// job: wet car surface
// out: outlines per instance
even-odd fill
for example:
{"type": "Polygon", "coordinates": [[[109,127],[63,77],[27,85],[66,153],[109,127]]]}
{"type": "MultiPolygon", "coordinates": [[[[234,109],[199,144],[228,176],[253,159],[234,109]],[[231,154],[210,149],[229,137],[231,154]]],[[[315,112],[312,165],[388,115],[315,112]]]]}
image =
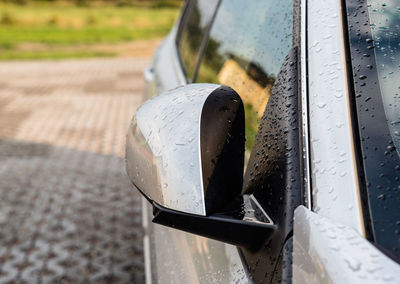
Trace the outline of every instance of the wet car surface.
{"type": "Polygon", "coordinates": [[[144,220],[147,219],[145,242],[146,275],[160,283],[209,283],[208,279],[221,283],[395,283],[399,282],[399,164],[399,87],[397,77],[399,69],[399,1],[367,0],[323,1],[314,0],[284,1],[225,1],[187,0],[183,6],[181,17],[155,53],[151,64],[145,73],[148,86],[145,97],[149,99],[133,116],[127,139],[126,169],[133,184],[144,196],[144,220]],[[230,101],[241,102],[243,106],[232,112],[230,101]],[[237,160],[226,164],[227,158],[236,156],[237,160]]]}

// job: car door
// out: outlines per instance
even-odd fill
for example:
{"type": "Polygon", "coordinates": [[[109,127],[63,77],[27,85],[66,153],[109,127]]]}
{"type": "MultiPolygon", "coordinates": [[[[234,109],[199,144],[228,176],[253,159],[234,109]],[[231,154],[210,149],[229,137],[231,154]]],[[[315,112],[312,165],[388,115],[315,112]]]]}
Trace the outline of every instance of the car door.
{"type": "Polygon", "coordinates": [[[153,65],[152,85],[153,95],[183,84],[194,82],[218,83],[227,85],[235,89],[241,97],[245,105],[246,131],[246,170],[243,192],[251,193],[263,212],[282,228],[275,236],[258,251],[249,251],[208,239],[174,230],[157,226],[150,226],[152,245],[153,277],[164,283],[173,283],[247,282],[252,279],[257,282],[268,282],[272,279],[290,278],[290,265],[284,264],[290,260],[291,252],[290,238],[292,229],[293,210],[301,201],[300,156],[298,86],[298,6],[293,0],[275,1],[214,1],[186,1],[183,13],[178,24],[156,53],[153,65]],[[267,135],[276,140],[275,145],[266,145],[267,135]],[[265,160],[270,155],[271,159],[265,160]]]}
{"type": "MultiPolygon", "coordinates": [[[[144,243],[145,247],[146,269],[147,283],[157,282],[162,283],[206,283],[219,282],[223,283],[238,282],[246,283],[250,281],[247,276],[237,248],[233,246],[176,230],[152,224],[151,219],[152,214],[151,207],[144,200],[143,205],[143,224],[145,231],[144,243]]],[[[156,51],[151,65],[145,72],[145,78],[148,82],[145,97],[149,98],[165,91],[190,82],[190,76],[195,69],[199,60],[202,42],[206,43],[206,35],[210,27],[219,2],[217,1],[200,0],[198,1],[188,1],[184,4],[180,18],[171,32],[156,51]]]]}
{"type": "Polygon", "coordinates": [[[201,62],[192,81],[225,84],[235,89],[243,100],[245,111],[246,151],[243,193],[250,194],[261,209],[279,228],[270,240],[258,251],[239,249],[252,277],[258,283],[290,279],[291,269],[290,265],[292,224],[294,209],[302,203],[301,151],[299,125],[300,117],[298,52],[298,4],[291,0],[275,1],[252,1],[251,5],[239,0],[221,2],[211,28],[201,62]]]}

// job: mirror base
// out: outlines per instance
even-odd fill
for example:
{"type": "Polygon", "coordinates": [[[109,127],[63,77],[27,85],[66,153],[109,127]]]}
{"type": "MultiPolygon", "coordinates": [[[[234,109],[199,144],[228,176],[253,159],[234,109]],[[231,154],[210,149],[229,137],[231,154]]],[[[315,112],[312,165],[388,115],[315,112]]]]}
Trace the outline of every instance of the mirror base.
{"type": "Polygon", "coordinates": [[[245,248],[251,251],[257,251],[272,235],[276,231],[277,226],[271,223],[267,223],[245,220],[239,220],[227,215],[219,214],[215,214],[208,216],[200,216],[177,211],[166,208],[154,202],[153,203],[153,213],[154,217],[152,221],[155,223],[181,230],[186,232],[195,234],[245,248]]]}

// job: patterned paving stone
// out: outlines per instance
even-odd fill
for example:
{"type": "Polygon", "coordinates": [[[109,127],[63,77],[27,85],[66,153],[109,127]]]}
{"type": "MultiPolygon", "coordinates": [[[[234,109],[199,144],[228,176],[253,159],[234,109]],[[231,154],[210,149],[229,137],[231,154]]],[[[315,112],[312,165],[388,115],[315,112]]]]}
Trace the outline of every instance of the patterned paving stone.
{"type": "Polygon", "coordinates": [[[131,187],[125,173],[123,160],[125,135],[131,116],[141,100],[141,95],[144,85],[141,73],[148,62],[142,59],[103,59],[49,62],[0,63],[0,283],[144,283],[140,197],[131,187]]]}

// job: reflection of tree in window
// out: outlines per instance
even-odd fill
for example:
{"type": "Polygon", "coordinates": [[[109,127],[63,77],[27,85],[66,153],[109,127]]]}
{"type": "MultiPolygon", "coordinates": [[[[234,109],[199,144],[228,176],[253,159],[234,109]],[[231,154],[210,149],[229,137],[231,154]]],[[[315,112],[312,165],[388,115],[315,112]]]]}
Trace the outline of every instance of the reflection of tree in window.
{"type": "Polygon", "coordinates": [[[252,5],[248,5],[247,1],[237,0],[222,0],[212,25],[209,37],[197,76],[197,82],[208,82],[224,84],[229,86],[236,90],[241,97],[245,107],[246,151],[246,158],[248,157],[253,145],[260,121],[268,100],[272,86],[282,64],[292,45],[292,34],[293,0],[287,0],[276,1],[270,0],[253,0],[252,5]]]}
{"type": "Polygon", "coordinates": [[[275,77],[267,74],[259,64],[247,60],[233,54],[228,54],[226,59],[217,52],[219,44],[216,40],[211,38],[207,46],[207,50],[204,56],[203,63],[199,71],[198,82],[206,82],[221,83],[229,86],[236,90],[240,95],[244,103],[246,120],[246,149],[251,150],[256,136],[261,117],[268,101],[269,96],[275,77]]]}

